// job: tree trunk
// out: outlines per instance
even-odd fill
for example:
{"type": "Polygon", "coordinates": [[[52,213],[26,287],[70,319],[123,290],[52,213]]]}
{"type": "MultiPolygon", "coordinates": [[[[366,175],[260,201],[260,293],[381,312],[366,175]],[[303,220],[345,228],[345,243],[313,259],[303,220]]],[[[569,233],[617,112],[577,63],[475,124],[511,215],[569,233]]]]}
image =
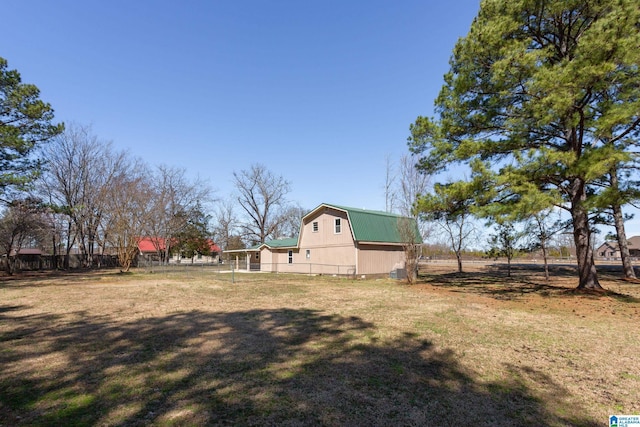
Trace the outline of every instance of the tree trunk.
{"type": "Polygon", "coordinates": [[[7,274],[11,276],[14,274],[15,268],[15,257],[9,256],[7,256],[7,260],[6,269],[7,274]]]}
{"type": "MultiPolygon", "coordinates": [[[[619,203],[616,200],[612,205],[613,216],[617,239],[620,251],[624,274],[624,277],[628,279],[636,279],[634,268],[633,268],[627,242],[622,209],[619,203]]],[[[618,183],[617,172],[614,168],[610,175],[610,181],[611,187],[617,190],[618,188],[618,183]]]]}
{"type": "Polygon", "coordinates": [[[589,226],[588,215],[583,203],[586,197],[584,181],[577,179],[574,182],[574,190],[571,207],[571,213],[573,221],[573,232],[577,259],[579,278],[579,283],[577,289],[603,289],[599,283],[596,270],[591,242],[591,231],[589,226]]]}
{"type": "Polygon", "coordinates": [[[624,277],[628,279],[636,279],[636,275],[632,264],[629,250],[626,235],[621,207],[618,205],[613,207],[613,214],[616,231],[617,239],[620,251],[624,274],[624,277]]]}
{"type": "Polygon", "coordinates": [[[541,249],[542,249],[544,265],[545,279],[547,282],[549,279],[549,274],[548,263],[547,254],[546,243],[541,243],[541,249]]]}
{"type": "Polygon", "coordinates": [[[458,272],[461,273],[463,272],[462,262],[461,257],[461,253],[457,251],[456,250],[456,255],[458,268],[458,272]]]}

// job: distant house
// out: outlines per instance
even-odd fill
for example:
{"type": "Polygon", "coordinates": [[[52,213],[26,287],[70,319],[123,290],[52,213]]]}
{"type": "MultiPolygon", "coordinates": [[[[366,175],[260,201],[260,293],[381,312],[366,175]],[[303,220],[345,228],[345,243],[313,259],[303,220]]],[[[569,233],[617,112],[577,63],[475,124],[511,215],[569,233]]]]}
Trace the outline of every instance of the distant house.
{"type": "Polygon", "coordinates": [[[288,272],[318,274],[357,275],[369,275],[388,274],[393,270],[404,266],[404,244],[409,243],[399,230],[399,224],[404,221],[409,223],[415,237],[412,243],[422,244],[415,220],[386,212],[366,210],[323,203],[302,217],[300,232],[297,238],[271,240],[252,248],[236,252],[244,252],[255,270],[258,264],[261,271],[272,272],[288,272]]]}
{"type": "MultiPolygon", "coordinates": [[[[605,241],[596,251],[596,257],[603,259],[617,259],[621,257],[619,246],[617,241],[605,241]]],[[[628,239],[627,243],[631,257],[640,257],[640,236],[635,236],[628,239]]]]}
{"type": "Polygon", "coordinates": [[[220,258],[219,257],[222,252],[221,248],[210,239],[207,240],[210,252],[210,255],[197,254],[192,257],[187,257],[183,254],[179,253],[175,253],[169,260],[170,263],[186,263],[197,264],[218,263],[220,258]]]}
{"type": "MultiPolygon", "coordinates": [[[[138,248],[142,257],[148,261],[158,261],[161,259],[159,253],[166,251],[166,239],[157,237],[145,237],[138,240],[138,248]]],[[[168,261],[170,263],[192,263],[196,264],[209,263],[217,263],[222,249],[210,239],[208,241],[211,254],[207,255],[197,254],[190,258],[188,258],[178,253],[171,255],[168,261]]]]}
{"type": "Polygon", "coordinates": [[[41,249],[37,248],[20,248],[18,252],[14,249],[11,250],[11,256],[28,257],[34,257],[32,256],[38,257],[42,255],[43,255],[43,253],[41,249]]]}
{"type": "Polygon", "coordinates": [[[159,260],[159,252],[162,252],[166,250],[166,239],[158,237],[143,237],[138,240],[138,248],[141,255],[148,259],[150,259],[155,261],[159,260]]]}

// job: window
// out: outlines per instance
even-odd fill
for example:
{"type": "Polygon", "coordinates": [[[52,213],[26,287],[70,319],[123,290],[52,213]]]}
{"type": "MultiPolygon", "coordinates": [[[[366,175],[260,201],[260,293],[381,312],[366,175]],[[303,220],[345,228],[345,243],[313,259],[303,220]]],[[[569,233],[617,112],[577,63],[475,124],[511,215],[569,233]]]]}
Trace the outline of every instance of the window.
{"type": "Polygon", "coordinates": [[[291,264],[293,263],[293,252],[294,251],[290,250],[288,252],[288,263],[291,264]]]}
{"type": "Polygon", "coordinates": [[[336,218],[335,221],[335,234],[340,234],[341,232],[341,220],[340,218],[336,218]]]}
{"type": "Polygon", "coordinates": [[[259,253],[256,253],[255,255],[255,259],[258,260],[259,258],[259,253]]]}
{"type": "Polygon", "coordinates": [[[306,259],[310,259],[310,251],[308,248],[306,251],[306,259]]]}
{"type": "Polygon", "coordinates": [[[318,226],[318,222],[316,221],[312,223],[312,228],[313,232],[318,232],[319,228],[318,226]]]}

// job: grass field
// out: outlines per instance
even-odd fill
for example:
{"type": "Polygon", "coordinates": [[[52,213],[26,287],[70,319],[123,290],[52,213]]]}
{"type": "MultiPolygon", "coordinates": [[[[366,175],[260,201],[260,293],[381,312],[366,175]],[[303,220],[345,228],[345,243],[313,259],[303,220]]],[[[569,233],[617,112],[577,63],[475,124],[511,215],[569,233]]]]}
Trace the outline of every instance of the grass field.
{"type": "Polygon", "coordinates": [[[461,275],[430,265],[418,285],[408,286],[389,279],[367,280],[263,274],[236,274],[236,284],[222,276],[104,272],[62,275],[34,275],[0,280],[0,426],[85,425],[206,425],[491,426],[606,426],[610,414],[640,414],[640,285],[604,275],[600,279],[610,294],[582,295],[571,292],[576,283],[575,273],[558,269],[548,284],[537,271],[516,268],[514,277],[507,279],[500,267],[487,265],[461,275]]]}

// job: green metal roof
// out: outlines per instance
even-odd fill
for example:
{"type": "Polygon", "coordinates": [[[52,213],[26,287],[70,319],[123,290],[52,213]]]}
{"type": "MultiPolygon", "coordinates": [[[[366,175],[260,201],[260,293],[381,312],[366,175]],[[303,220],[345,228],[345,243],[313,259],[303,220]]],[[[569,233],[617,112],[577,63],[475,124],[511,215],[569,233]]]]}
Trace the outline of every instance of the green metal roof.
{"type": "MultiPolygon", "coordinates": [[[[305,217],[317,211],[321,208],[326,207],[346,212],[352,231],[354,239],[358,242],[385,243],[395,243],[400,244],[406,242],[400,235],[398,224],[401,219],[409,220],[409,226],[414,229],[414,235],[418,237],[416,243],[423,243],[418,229],[416,220],[388,212],[368,210],[323,203],[306,215],[305,217]]],[[[294,248],[298,246],[298,237],[293,238],[275,239],[254,246],[247,250],[259,250],[263,245],[272,248],[294,248]]]]}
{"type": "Polygon", "coordinates": [[[278,239],[267,241],[265,241],[262,245],[258,245],[258,249],[260,246],[265,245],[272,248],[278,248],[297,247],[298,242],[298,238],[296,237],[294,238],[288,238],[278,239]]]}
{"type": "Polygon", "coordinates": [[[416,243],[423,243],[418,229],[416,220],[399,215],[386,212],[368,210],[329,204],[323,204],[318,207],[324,206],[335,209],[345,211],[352,229],[354,239],[359,242],[401,243],[405,242],[401,235],[398,225],[399,221],[404,219],[409,221],[409,226],[413,228],[414,234],[417,238],[416,243]]]}

